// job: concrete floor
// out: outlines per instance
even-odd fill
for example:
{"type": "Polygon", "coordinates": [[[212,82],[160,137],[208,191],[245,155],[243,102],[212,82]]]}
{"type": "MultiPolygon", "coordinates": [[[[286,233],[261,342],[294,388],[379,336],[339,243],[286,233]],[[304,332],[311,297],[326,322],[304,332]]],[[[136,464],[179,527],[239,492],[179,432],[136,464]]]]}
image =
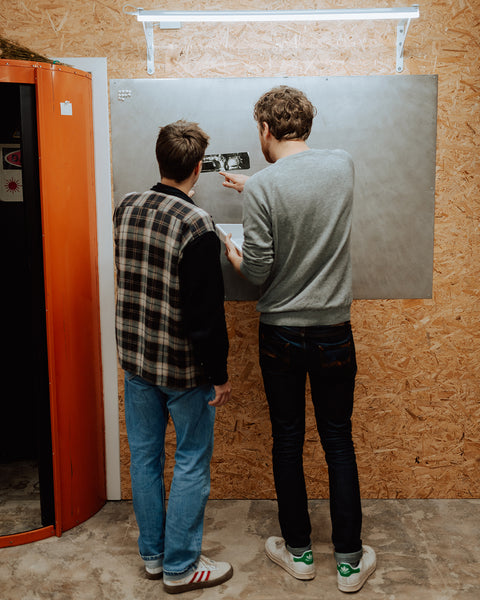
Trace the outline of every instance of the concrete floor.
{"type": "Polygon", "coordinates": [[[0,463],[0,535],[11,535],[25,531],[29,531],[43,527],[42,523],[40,503],[40,491],[38,473],[38,463],[34,460],[14,460],[0,463]]]}
{"type": "MultiPolygon", "coordinates": [[[[377,550],[378,563],[376,572],[354,597],[370,600],[477,600],[480,596],[480,500],[364,500],[363,540],[377,550]]],[[[176,597],[164,593],[161,582],[143,578],[143,565],[137,553],[137,530],[131,502],[108,502],[102,510],[85,523],[57,538],[52,538],[27,545],[0,549],[0,600],[138,600],[171,598],[176,597]]],[[[330,541],[328,500],[311,501],[312,536],[317,575],[312,582],[297,581],[265,557],[263,549],[266,537],[279,534],[276,516],[276,503],[272,501],[218,500],[207,503],[203,552],[211,558],[230,561],[234,567],[234,576],[228,583],[211,589],[195,591],[176,596],[188,600],[288,600],[292,599],[317,600],[349,597],[337,590],[335,566],[330,541]]]]}

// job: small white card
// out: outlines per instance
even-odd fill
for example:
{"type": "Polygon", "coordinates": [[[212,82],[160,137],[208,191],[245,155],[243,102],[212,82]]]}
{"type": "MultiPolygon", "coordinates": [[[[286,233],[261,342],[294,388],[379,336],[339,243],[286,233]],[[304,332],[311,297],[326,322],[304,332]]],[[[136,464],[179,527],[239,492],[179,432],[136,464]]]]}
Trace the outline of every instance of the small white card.
{"type": "Polygon", "coordinates": [[[72,116],[73,112],[72,104],[70,101],[66,100],[66,101],[60,103],[60,107],[61,115],[72,116]]]}

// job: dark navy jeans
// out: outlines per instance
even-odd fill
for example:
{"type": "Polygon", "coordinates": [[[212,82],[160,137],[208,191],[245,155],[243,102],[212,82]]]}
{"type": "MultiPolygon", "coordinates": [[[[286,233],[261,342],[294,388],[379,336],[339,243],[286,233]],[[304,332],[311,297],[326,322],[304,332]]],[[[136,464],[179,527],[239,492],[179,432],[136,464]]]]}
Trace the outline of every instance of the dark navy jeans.
{"type": "Polygon", "coordinates": [[[308,373],[318,432],[328,465],[332,538],[336,554],[361,554],[361,529],[362,515],[356,458],[351,433],[351,420],[356,370],[355,348],[350,322],[338,325],[309,327],[283,327],[260,323],[259,336],[260,362],[272,425],[273,447],[273,470],[278,502],[279,520],[283,537],[290,548],[303,548],[309,546],[311,529],[303,466],[303,448],[305,433],[305,386],[308,373]]]}

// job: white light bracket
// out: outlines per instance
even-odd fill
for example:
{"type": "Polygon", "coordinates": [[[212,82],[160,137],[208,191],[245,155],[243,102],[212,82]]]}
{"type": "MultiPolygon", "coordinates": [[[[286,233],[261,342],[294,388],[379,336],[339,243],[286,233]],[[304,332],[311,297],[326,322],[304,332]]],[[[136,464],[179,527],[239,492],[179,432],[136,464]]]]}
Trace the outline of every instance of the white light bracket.
{"type": "Polygon", "coordinates": [[[403,8],[355,9],[296,10],[274,11],[171,11],[136,9],[132,11],[125,10],[129,5],[123,7],[125,13],[136,16],[138,21],[143,24],[147,48],[147,71],[151,76],[154,72],[154,51],[153,24],[163,29],[179,29],[182,23],[203,22],[280,22],[358,20],[397,20],[396,61],[396,70],[399,74],[403,69],[405,41],[411,18],[419,18],[419,5],[403,8]]]}
{"type": "Polygon", "coordinates": [[[405,20],[400,20],[397,24],[397,32],[396,55],[396,69],[397,73],[403,72],[404,60],[404,49],[405,41],[408,30],[410,23],[410,19],[405,20]]]}
{"type": "Polygon", "coordinates": [[[154,74],[154,47],[153,26],[153,22],[143,22],[143,26],[146,40],[147,54],[147,70],[148,74],[154,74]]]}

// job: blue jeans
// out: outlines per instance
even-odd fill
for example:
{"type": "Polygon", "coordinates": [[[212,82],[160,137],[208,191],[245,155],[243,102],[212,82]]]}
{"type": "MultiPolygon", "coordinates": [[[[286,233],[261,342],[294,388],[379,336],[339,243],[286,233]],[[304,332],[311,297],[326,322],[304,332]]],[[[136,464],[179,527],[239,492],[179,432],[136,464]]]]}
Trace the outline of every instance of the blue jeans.
{"type": "Polygon", "coordinates": [[[260,323],[259,336],[260,362],[272,425],[273,447],[273,470],[278,502],[279,520],[282,534],[289,548],[309,548],[311,528],[303,466],[303,448],[305,433],[305,386],[308,373],[317,427],[328,467],[333,545],[337,558],[357,560],[362,555],[361,529],[362,515],[356,459],[351,432],[351,420],[356,372],[357,368],[354,344],[350,322],[338,325],[309,327],[282,327],[260,323]]]}
{"type": "Polygon", "coordinates": [[[140,555],[151,567],[163,566],[164,573],[175,578],[180,578],[194,572],[201,552],[205,506],[210,492],[210,463],[213,447],[215,408],[207,404],[214,398],[214,387],[202,386],[184,390],[177,390],[153,385],[141,378],[125,372],[125,417],[131,457],[131,476],[133,504],[139,531],[138,543],[140,555]],[[168,502],[166,510],[164,476],[165,450],[165,435],[169,414],[172,418],[176,434],[175,467],[168,502]]]}

